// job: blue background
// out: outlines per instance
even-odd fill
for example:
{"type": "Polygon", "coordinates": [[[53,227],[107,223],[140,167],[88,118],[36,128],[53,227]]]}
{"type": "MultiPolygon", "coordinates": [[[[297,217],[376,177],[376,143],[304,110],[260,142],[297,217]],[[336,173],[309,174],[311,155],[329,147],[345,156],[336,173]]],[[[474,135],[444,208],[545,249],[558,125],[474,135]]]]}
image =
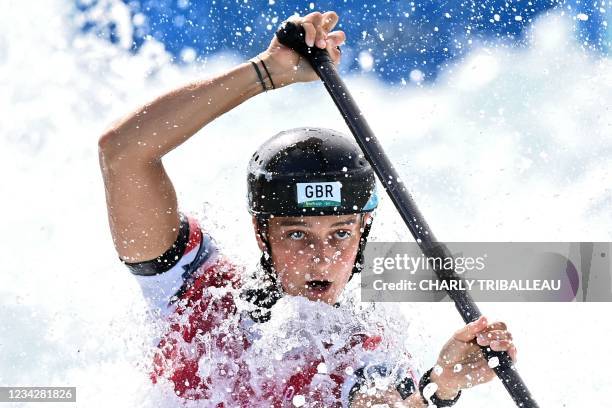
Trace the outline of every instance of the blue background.
{"type": "MultiPolygon", "coordinates": [[[[413,69],[419,69],[425,76],[425,80],[432,80],[443,66],[465,54],[475,44],[486,44],[494,41],[499,46],[523,46],[525,30],[536,16],[552,11],[563,11],[574,18],[579,12],[588,15],[588,21],[576,20],[578,38],[583,46],[594,52],[607,53],[610,48],[610,29],[604,22],[610,15],[610,5],[603,1],[529,1],[519,0],[449,1],[390,1],[368,2],[348,0],[319,2],[258,0],[212,1],[164,0],[135,0],[126,2],[132,15],[140,14],[145,16],[145,23],[134,30],[132,51],[136,52],[149,35],[160,41],[173,56],[176,63],[181,63],[181,51],[186,47],[194,48],[200,60],[223,50],[247,59],[264,49],[280,22],[294,13],[305,14],[314,10],[336,10],[341,18],[338,27],[347,32],[348,40],[344,52],[343,70],[357,71],[362,70],[356,58],[361,51],[369,51],[373,57],[375,75],[391,84],[406,80],[413,69]]],[[[101,23],[87,20],[81,27],[84,32],[92,32],[114,43],[118,41],[115,23],[101,23]]],[[[90,5],[77,4],[77,9],[82,12],[97,4],[94,0],[90,5]]]]}

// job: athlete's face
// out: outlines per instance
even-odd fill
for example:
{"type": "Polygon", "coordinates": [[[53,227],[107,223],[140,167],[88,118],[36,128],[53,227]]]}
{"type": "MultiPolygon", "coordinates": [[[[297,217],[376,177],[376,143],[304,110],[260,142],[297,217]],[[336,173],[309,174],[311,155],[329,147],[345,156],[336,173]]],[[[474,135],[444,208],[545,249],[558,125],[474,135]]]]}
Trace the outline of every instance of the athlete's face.
{"type": "MultiPolygon", "coordinates": [[[[339,216],[293,217],[275,217],[270,219],[268,230],[268,238],[271,246],[272,260],[283,290],[290,295],[303,296],[311,300],[332,304],[336,302],[350,277],[358,250],[363,225],[369,220],[370,215],[352,214],[339,216]]],[[[263,250],[263,244],[260,240],[260,246],[263,250]]]]}

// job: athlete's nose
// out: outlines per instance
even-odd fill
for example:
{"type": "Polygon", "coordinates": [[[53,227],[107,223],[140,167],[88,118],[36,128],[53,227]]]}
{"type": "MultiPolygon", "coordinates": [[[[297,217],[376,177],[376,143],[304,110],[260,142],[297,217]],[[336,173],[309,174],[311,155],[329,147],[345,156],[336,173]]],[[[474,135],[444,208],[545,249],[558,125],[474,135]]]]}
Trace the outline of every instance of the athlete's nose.
{"type": "Polygon", "coordinates": [[[338,251],[334,246],[330,244],[327,238],[323,239],[316,239],[312,240],[309,244],[309,248],[311,249],[311,253],[313,265],[314,269],[325,269],[331,264],[335,261],[338,256],[338,251]]]}

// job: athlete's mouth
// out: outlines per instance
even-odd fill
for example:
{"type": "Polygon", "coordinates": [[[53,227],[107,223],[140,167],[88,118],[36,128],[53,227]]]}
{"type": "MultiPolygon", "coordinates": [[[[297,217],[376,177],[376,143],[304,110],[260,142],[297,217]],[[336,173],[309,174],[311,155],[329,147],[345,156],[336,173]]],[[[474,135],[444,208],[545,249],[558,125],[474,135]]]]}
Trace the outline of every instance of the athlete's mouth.
{"type": "Polygon", "coordinates": [[[331,281],[323,280],[311,280],[306,283],[306,286],[308,289],[320,292],[324,292],[325,291],[331,287],[332,283],[331,281]]]}

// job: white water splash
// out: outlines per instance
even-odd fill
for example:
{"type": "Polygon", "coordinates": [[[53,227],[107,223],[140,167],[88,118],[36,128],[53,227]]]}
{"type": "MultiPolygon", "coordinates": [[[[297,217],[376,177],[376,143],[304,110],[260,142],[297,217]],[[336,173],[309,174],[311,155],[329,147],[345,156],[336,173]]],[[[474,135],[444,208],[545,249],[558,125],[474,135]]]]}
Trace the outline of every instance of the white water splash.
{"type": "MultiPolygon", "coordinates": [[[[174,66],[160,44],[150,41],[135,55],[90,36],[78,35],[70,1],[50,0],[35,4],[9,0],[0,14],[0,160],[2,208],[0,223],[5,236],[0,255],[0,385],[77,385],[79,406],[154,407],[175,405],[177,400],[150,384],[146,372],[151,327],[144,323],[144,305],[136,284],[115,256],[106,221],[103,189],[97,163],[97,137],[115,119],[162,92],[187,81],[208,76],[234,63],[221,55],[204,65],[174,66]]],[[[391,89],[376,82],[355,78],[347,79],[353,93],[439,238],[446,240],[612,240],[611,135],[612,61],[585,52],[572,40],[570,18],[552,15],[535,24],[527,49],[480,48],[443,74],[437,83],[428,87],[391,89]]],[[[309,124],[347,130],[320,84],[295,86],[261,96],[220,118],[165,160],[184,209],[206,212],[207,225],[228,253],[252,265],[257,261],[257,245],[238,245],[253,234],[244,202],[243,174],[250,154],[264,140],[280,130],[309,124]]],[[[519,369],[542,406],[578,406],[603,400],[612,385],[607,369],[612,363],[605,336],[586,337],[595,328],[602,333],[611,330],[608,304],[486,304],[482,310],[508,321],[519,350],[519,369]]],[[[413,341],[413,356],[431,366],[439,349],[461,322],[450,304],[397,305],[396,313],[408,316],[412,332],[423,333],[413,341]]],[[[382,241],[409,238],[388,200],[383,200],[371,236],[382,241]]],[[[457,407],[494,405],[501,408],[514,406],[498,382],[465,393],[457,407]]],[[[117,8],[111,15],[120,20],[123,33],[132,29],[119,1],[102,2],[117,8]]]]}

